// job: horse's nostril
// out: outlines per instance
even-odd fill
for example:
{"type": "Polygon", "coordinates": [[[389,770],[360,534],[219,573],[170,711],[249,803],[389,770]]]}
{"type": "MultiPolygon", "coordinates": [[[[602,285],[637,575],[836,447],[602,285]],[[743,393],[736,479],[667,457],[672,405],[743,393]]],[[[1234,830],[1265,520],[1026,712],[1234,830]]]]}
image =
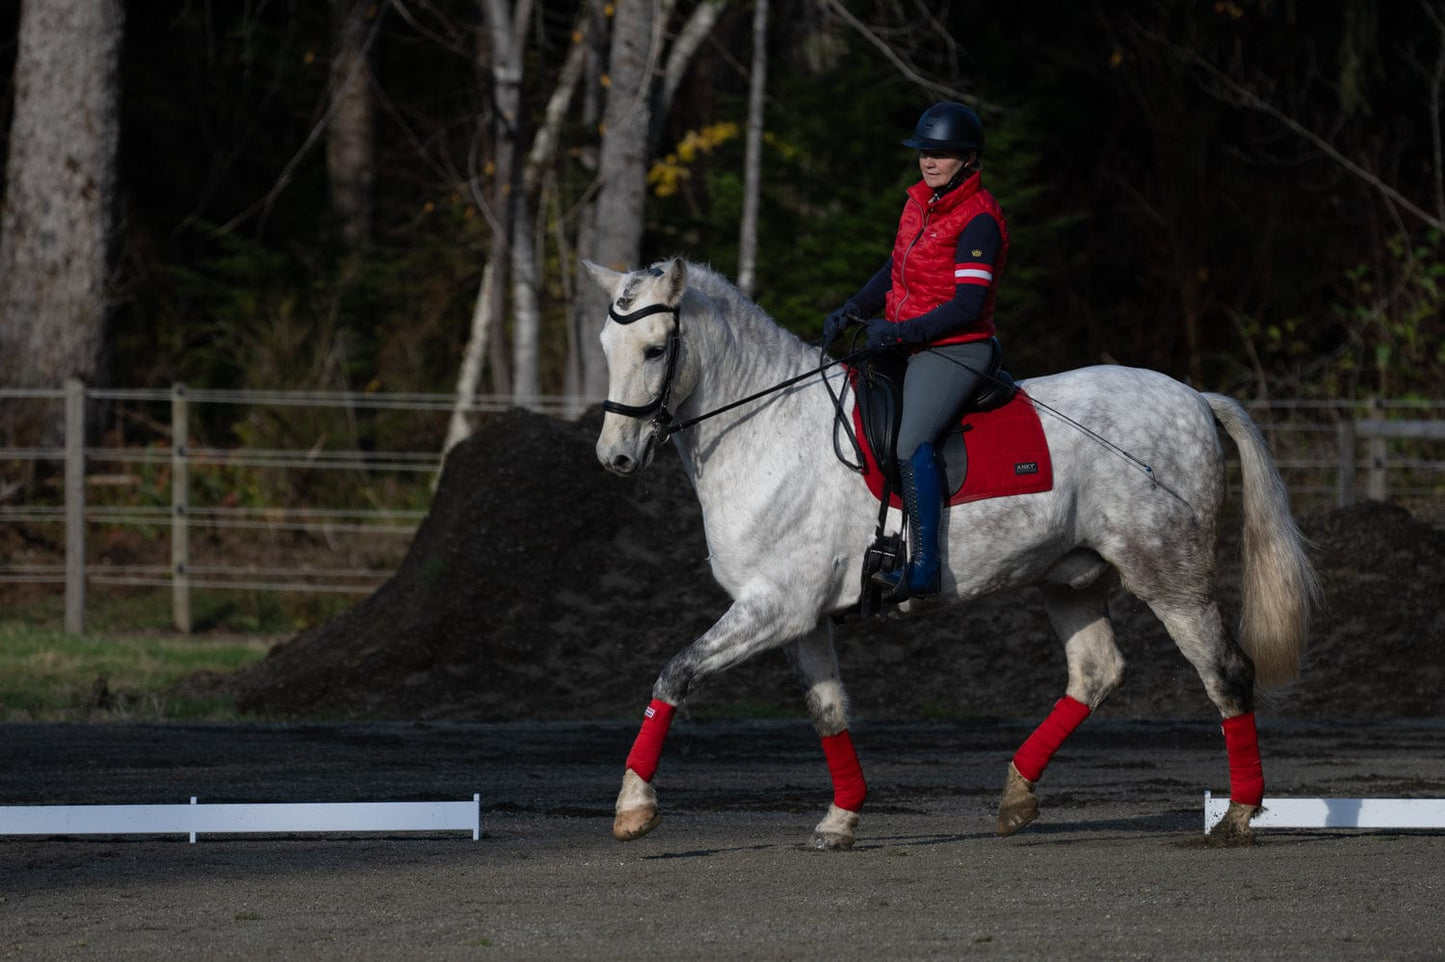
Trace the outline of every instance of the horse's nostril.
{"type": "Polygon", "coordinates": [[[622,475],[631,473],[634,467],[634,462],[632,458],[623,454],[618,454],[613,457],[609,465],[610,469],[615,473],[622,475]]]}

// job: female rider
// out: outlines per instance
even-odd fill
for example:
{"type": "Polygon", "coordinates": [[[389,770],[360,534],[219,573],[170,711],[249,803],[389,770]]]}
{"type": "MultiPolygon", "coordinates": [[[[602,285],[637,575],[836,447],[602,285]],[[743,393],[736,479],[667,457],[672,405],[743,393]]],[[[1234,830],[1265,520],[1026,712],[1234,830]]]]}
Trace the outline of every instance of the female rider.
{"type": "Polygon", "coordinates": [[[824,344],[831,343],[850,321],[868,317],[866,343],[870,350],[900,348],[908,354],[897,448],[904,506],[909,522],[910,557],[905,571],[882,574],[893,602],[940,591],[939,527],[943,503],[942,478],[934,448],[977,388],[995,350],[993,313],[997,278],[1007,259],[1008,235],[1004,215],[995,198],[981,185],[980,162],[984,144],[982,125],[976,113],[964,104],[943,101],[924,110],[906,147],[917,149],[922,180],[908,189],[891,256],[880,270],[824,322],[824,344]]]}

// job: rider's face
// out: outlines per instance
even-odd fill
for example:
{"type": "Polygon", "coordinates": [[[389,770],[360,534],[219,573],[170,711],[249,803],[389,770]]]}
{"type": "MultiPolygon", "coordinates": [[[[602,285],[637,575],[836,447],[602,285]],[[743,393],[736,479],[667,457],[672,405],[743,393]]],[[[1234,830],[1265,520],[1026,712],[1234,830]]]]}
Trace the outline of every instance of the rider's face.
{"type": "Polygon", "coordinates": [[[924,182],[931,188],[936,189],[949,183],[964,165],[965,158],[959,154],[950,152],[923,150],[919,152],[919,164],[924,182]]]}

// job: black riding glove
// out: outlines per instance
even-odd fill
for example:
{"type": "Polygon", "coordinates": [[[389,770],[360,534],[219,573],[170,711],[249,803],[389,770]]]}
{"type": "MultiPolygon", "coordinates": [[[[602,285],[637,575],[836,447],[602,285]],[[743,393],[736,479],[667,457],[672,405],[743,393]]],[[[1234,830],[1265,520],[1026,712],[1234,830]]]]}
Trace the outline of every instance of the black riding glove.
{"type": "Polygon", "coordinates": [[[828,315],[824,322],[822,340],[823,346],[826,347],[831,344],[839,337],[850,322],[857,319],[858,312],[855,304],[850,300],[841,307],[828,315]]]}
{"type": "Polygon", "coordinates": [[[875,319],[867,321],[866,345],[869,351],[880,351],[894,348],[901,343],[897,324],[885,319],[875,319]]]}

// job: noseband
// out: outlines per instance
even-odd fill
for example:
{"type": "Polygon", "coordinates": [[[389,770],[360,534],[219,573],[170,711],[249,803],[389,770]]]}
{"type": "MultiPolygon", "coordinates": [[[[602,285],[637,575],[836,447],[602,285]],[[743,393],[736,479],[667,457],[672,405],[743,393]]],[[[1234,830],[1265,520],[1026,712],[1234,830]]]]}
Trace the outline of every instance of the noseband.
{"type": "Polygon", "coordinates": [[[644,317],[662,313],[672,313],[673,325],[668,337],[668,358],[662,386],[658,396],[648,403],[641,405],[627,405],[605,399],[602,404],[604,411],[634,418],[646,418],[652,415],[652,427],[659,436],[659,442],[666,442],[672,431],[672,416],[666,407],[673,385],[679,351],[680,331],[680,308],[664,304],[654,304],[626,314],[618,314],[614,305],[609,307],[609,317],[615,322],[622,325],[630,324],[644,317]]]}

